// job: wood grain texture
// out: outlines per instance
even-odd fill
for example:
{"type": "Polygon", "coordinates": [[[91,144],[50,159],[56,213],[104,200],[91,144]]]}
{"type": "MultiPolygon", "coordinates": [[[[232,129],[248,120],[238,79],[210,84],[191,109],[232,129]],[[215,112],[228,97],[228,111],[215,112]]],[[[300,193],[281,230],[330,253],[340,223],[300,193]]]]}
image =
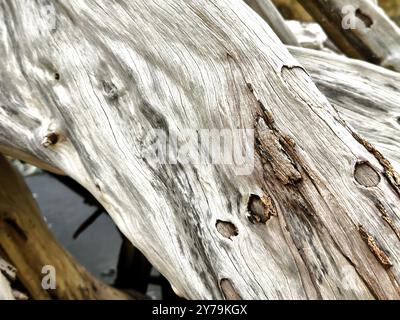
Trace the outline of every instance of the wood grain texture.
{"type": "Polygon", "coordinates": [[[284,19],[274,4],[271,0],[244,0],[247,4],[263,18],[269,25],[283,43],[287,45],[299,46],[296,36],[292,33],[291,29],[287,26],[284,19]]]}
{"type": "Polygon", "coordinates": [[[216,0],[204,1],[163,0],[137,1],[52,1],[56,15],[56,28],[50,30],[40,1],[2,1],[0,9],[0,53],[4,57],[0,62],[0,147],[2,151],[38,159],[60,169],[86,187],[104,206],[121,230],[169,280],[177,293],[187,298],[298,299],[332,298],[399,299],[400,255],[399,241],[393,229],[399,225],[399,178],[389,163],[366,141],[357,136],[343,121],[298,62],[294,59],[265,22],[241,1],[216,0]],[[237,175],[237,169],[230,165],[205,166],[177,163],[156,166],[145,160],[141,147],[156,127],[176,134],[185,129],[223,129],[246,128],[255,130],[254,169],[249,175],[237,175]],[[361,186],[354,178],[355,165],[360,161],[368,162],[380,175],[380,183],[373,187],[361,186]],[[237,235],[226,239],[215,227],[218,220],[234,224],[237,235]],[[387,268],[371,249],[370,242],[390,257],[391,267],[387,268]],[[386,222],[378,205],[387,213],[392,225],[386,222]],[[255,219],[261,206],[264,219],[255,219]],[[257,206],[249,206],[249,199],[257,199],[257,206]],[[366,241],[365,233],[374,238],[374,242],[366,241]]]}
{"type": "MultiPolygon", "coordinates": [[[[398,133],[400,126],[400,112],[397,104],[400,99],[400,92],[398,86],[400,75],[396,72],[392,72],[365,62],[331,54],[325,54],[315,51],[301,49],[299,44],[304,47],[327,51],[336,51],[319,25],[315,23],[300,23],[296,21],[285,22],[277,10],[261,10],[257,1],[245,1],[275,30],[285,30],[277,34],[283,43],[295,43],[295,47],[290,48],[291,53],[301,62],[313,79],[317,86],[321,90],[347,123],[354,127],[356,131],[373,143],[392,163],[396,170],[400,171],[400,139],[398,133]],[[294,36],[298,41],[290,41],[294,36]]],[[[272,2],[259,0],[271,7],[272,2]]]]}
{"type": "Polygon", "coordinates": [[[353,58],[359,58],[382,66],[396,71],[400,71],[400,29],[386,14],[375,1],[365,0],[298,0],[303,6],[324,29],[329,37],[342,52],[353,58]]]}
{"type": "Polygon", "coordinates": [[[309,73],[317,86],[324,94],[346,122],[353,127],[355,131],[372,143],[390,160],[396,171],[400,172],[400,137],[398,133],[400,129],[400,110],[399,106],[400,96],[400,74],[372,64],[358,60],[351,59],[334,54],[300,48],[290,47],[290,51],[299,61],[309,73]]]}

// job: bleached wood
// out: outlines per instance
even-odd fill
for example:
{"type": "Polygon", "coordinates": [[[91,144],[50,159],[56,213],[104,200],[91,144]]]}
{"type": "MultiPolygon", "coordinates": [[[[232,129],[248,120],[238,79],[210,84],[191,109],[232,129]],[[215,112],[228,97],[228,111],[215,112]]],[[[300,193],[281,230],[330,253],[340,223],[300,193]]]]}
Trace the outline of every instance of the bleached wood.
{"type": "Polygon", "coordinates": [[[0,272],[5,275],[8,279],[15,280],[16,276],[16,268],[9,263],[0,256],[0,272]]]}
{"type": "MultiPolygon", "coordinates": [[[[299,44],[304,47],[327,51],[336,50],[318,23],[301,23],[297,21],[284,21],[277,10],[261,10],[257,1],[246,1],[263,19],[267,21],[274,30],[285,30],[277,34],[283,43],[294,42],[296,47],[292,47],[290,51],[306,68],[319,88],[336,108],[344,119],[378,148],[392,163],[398,172],[400,168],[400,137],[398,133],[400,126],[400,116],[398,105],[400,98],[400,92],[398,86],[400,75],[396,72],[392,72],[365,62],[336,55],[320,53],[312,50],[304,50],[300,48],[299,44]],[[296,41],[290,41],[291,37],[296,37],[296,41]]],[[[259,0],[269,6],[273,6],[269,0],[259,0]]]]}
{"type": "Polygon", "coordinates": [[[399,223],[399,177],[383,157],[365,141],[359,138],[345,125],[302,68],[263,21],[241,1],[215,0],[211,1],[61,1],[53,2],[57,18],[56,28],[50,31],[39,2],[23,1],[2,3],[0,9],[1,69],[0,150],[37,159],[58,168],[85,186],[102,203],[121,230],[171,282],[177,293],[188,298],[300,299],[323,298],[399,298],[398,286],[400,250],[396,231],[399,223]],[[173,165],[153,166],[143,158],[141,147],[147,134],[158,127],[176,133],[186,129],[216,128],[255,128],[255,170],[249,175],[239,176],[235,167],[228,165],[209,166],[173,165]],[[223,236],[227,229],[231,237],[223,236]]]}
{"type": "Polygon", "coordinates": [[[15,300],[12,290],[8,281],[4,275],[0,272],[0,300],[15,300]]]}
{"type": "Polygon", "coordinates": [[[15,299],[12,288],[11,288],[9,280],[14,280],[15,278],[16,270],[11,264],[6,261],[0,256],[0,300],[15,300],[15,299]]]}
{"type": "Polygon", "coordinates": [[[271,0],[244,0],[247,4],[263,18],[277,35],[284,44],[295,46],[299,46],[300,45],[296,37],[292,32],[290,28],[286,25],[285,21],[278,10],[274,5],[271,0]]]}
{"type": "Polygon", "coordinates": [[[334,54],[294,47],[290,47],[290,51],[307,70],[318,87],[338,111],[345,121],[349,124],[361,135],[366,138],[378,148],[391,162],[397,171],[400,172],[400,137],[399,133],[400,127],[400,110],[399,106],[400,96],[400,74],[372,64],[358,60],[348,58],[334,54]]]}

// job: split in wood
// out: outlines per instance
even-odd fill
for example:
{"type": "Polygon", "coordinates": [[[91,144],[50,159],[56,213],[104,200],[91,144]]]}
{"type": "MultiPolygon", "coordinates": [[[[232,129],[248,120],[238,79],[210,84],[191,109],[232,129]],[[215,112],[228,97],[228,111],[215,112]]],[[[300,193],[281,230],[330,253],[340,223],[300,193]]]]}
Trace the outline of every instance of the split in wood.
{"type": "Polygon", "coordinates": [[[231,280],[226,278],[222,278],[224,279],[221,279],[220,284],[221,289],[226,300],[242,300],[241,296],[239,295],[233,285],[231,280]]]}

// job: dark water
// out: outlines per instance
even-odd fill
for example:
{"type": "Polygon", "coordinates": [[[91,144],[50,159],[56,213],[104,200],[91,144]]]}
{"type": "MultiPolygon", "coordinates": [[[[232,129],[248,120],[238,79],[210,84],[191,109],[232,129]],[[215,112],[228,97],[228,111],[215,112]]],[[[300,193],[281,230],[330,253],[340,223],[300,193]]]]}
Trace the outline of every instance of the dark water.
{"type": "MultiPolygon", "coordinates": [[[[45,173],[35,175],[26,177],[25,179],[34,196],[49,227],[55,236],[60,242],[87,270],[100,279],[107,283],[112,284],[115,278],[119,252],[122,240],[116,226],[107,214],[103,214],[81,234],[77,239],[73,239],[73,234],[83,221],[84,221],[97,209],[86,204],[81,196],[77,194],[57,180],[45,173]]],[[[150,284],[147,291],[147,295],[153,298],[160,299],[161,295],[160,287],[157,285],[150,284]]],[[[153,269],[151,274],[155,275],[159,273],[153,269]]]]}
{"type": "Polygon", "coordinates": [[[119,249],[121,244],[121,238],[112,220],[104,213],[75,240],[73,238],[73,234],[80,224],[94,212],[96,208],[86,205],[82,198],[58,181],[46,174],[40,174],[38,175],[30,176],[26,178],[27,183],[35,197],[50,229],[56,237],[73,256],[94,275],[108,283],[112,283],[115,277],[115,271],[118,258],[119,249]]]}

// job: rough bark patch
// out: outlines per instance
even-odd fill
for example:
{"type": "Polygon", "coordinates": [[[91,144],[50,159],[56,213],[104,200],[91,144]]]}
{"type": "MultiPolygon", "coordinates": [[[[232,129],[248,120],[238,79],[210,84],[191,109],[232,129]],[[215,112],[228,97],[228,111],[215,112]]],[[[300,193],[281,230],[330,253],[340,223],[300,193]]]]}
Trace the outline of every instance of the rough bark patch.
{"type": "Polygon", "coordinates": [[[392,262],[391,262],[389,257],[384,250],[378,246],[378,245],[375,238],[366,231],[363,226],[359,225],[359,231],[362,238],[369,248],[370,250],[385,269],[390,269],[388,268],[392,267],[392,262]]]}

